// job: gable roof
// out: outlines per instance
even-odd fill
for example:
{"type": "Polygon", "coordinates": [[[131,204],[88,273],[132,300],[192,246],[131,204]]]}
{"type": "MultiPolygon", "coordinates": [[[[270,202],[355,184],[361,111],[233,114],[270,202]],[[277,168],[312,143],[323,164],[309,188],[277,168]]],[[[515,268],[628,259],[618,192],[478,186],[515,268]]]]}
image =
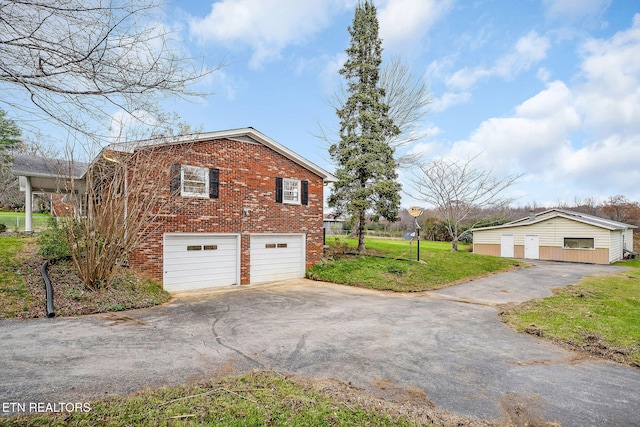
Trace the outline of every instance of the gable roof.
{"type": "Polygon", "coordinates": [[[301,156],[251,127],[243,128],[185,135],[168,137],[162,137],[151,139],[131,142],[115,143],[106,147],[107,150],[119,151],[132,153],[137,149],[149,147],[190,143],[220,139],[227,139],[236,140],[261,144],[277,152],[310,171],[323,178],[324,182],[334,182],[338,180],[334,175],[301,156]]]}
{"type": "Polygon", "coordinates": [[[559,217],[609,230],[623,230],[637,228],[636,226],[615,221],[587,214],[563,209],[554,208],[534,214],[533,218],[529,217],[522,218],[508,223],[497,226],[484,227],[471,229],[471,231],[477,231],[494,229],[511,228],[521,226],[526,226],[539,223],[550,219],[559,217]]]}

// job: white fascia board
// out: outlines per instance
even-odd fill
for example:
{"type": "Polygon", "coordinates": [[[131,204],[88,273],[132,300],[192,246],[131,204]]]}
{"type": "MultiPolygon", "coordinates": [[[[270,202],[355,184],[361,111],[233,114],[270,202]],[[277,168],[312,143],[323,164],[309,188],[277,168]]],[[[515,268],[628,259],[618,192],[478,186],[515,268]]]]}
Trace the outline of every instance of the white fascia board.
{"type": "Polygon", "coordinates": [[[170,145],[188,143],[219,139],[231,139],[243,137],[249,137],[268,147],[318,175],[326,182],[334,182],[338,180],[334,175],[301,156],[251,127],[243,128],[210,132],[172,137],[164,137],[148,140],[112,144],[107,147],[108,149],[133,153],[134,149],[152,146],[170,145]]]}

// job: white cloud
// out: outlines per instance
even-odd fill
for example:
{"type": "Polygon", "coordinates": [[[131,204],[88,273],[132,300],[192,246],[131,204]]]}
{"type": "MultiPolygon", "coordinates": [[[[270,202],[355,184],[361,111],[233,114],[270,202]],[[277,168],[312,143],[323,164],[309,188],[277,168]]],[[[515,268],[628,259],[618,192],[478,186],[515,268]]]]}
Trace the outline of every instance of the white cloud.
{"type": "Polygon", "coordinates": [[[517,171],[539,172],[548,168],[553,168],[560,150],[570,144],[569,136],[580,124],[580,118],[571,104],[571,92],[562,82],[553,82],[543,91],[518,106],[513,117],[499,118],[492,118],[485,121],[474,131],[468,140],[455,143],[451,155],[456,157],[465,159],[481,153],[480,157],[486,164],[506,173],[517,171]]]}
{"type": "Polygon", "coordinates": [[[585,57],[581,69],[585,83],[576,90],[577,103],[584,112],[588,126],[602,135],[611,132],[639,134],[640,130],[640,13],[634,16],[632,28],[626,31],[618,33],[608,40],[590,40],[584,44],[583,53],[585,57]]]}
{"type": "Polygon", "coordinates": [[[573,202],[576,198],[593,197],[604,197],[616,194],[623,194],[632,200],[640,200],[640,190],[636,184],[640,179],[640,169],[637,164],[640,154],[640,13],[634,17],[632,27],[607,39],[590,39],[582,47],[583,58],[579,75],[572,78],[575,84],[570,86],[561,81],[548,82],[546,89],[518,105],[512,116],[485,120],[467,139],[456,142],[444,155],[463,160],[480,153],[479,160],[498,174],[511,173],[525,173],[524,177],[512,192],[527,197],[526,203],[535,201],[550,204],[561,202],[573,202]]]}
{"type": "Polygon", "coordinates": [[[466,103],[471,97],[471,92],[458,92],[460,93],[447,92],[440,97],[434,98],[432,103],[430,106],[430,110],[434,112],[440,112],[444,111],[453,106],[466,103]]]}
{"type": "Polygon", "coordinates": [[[564,153],[561,164],[564,171],[574,180],[586,180],[599,187],[611,185],[623,185],[627,182],[628,188],[635,187],[640,180],[640,170],[637,166],[637,159],[640,159],[640,137],[636,136],[627,138],[616,135],[612,135],[606,139],[573,151],[564,153]]]}
{"type": "Polygon", "coordinates": [[[437,20],[449,11],[454,2],[453,0],[438,1],[434,0],[387,0],[378,10],[378,15],[380,27],[380,33],[385,49],[397,50],[418,44],[437,20]]]}
{"type": "Polygon", "coordinates": [[[330,92],[335,89],[339,85],[341,80],[339,75],[339,71],[347,60],[347,55],[345,52],[341,52],[328,59],[321,73],[320,77],[326,92],[330,92]]]}
{"type": "Polygon", "coordinates": [[[572,21],[576,21],[589,16],[596,16],[602,13],[610,4],[612,0],[544,0],[545,13],[549,18],[561,20],[562,19],[568,19],[572,21]]]}
{"type": "Polygon", "coordinates": [[[251,66],[260,67],[264,62],[279,58],[282,50],[292,44],[302,44],[310,37],[327,26],[333,14],[343,10],[346,6],[345,0],[308,0],[304,1],[294,0],[222,0],[213,3],[211,11],[205,18],[195,18],[190,21],[190,32],[203,41],[210,40],[230,46],[244,45],[250,47],[253,51],[251,66]]]}
{"type": "Polygon", "coordinates": [[[505,78],[512,78],[517,74],[528,69],[545,58],[550,45],[548,38],[543,36],[538,35],[534,30],[517,41],[512,52],[497,59],[493,66],[487,68],[481,67],[461,69],[446,79],[446,83],[450,87],[461,90],[467,90],[474,86],[478,80],[493,76],[497,76],[505,78]]]}

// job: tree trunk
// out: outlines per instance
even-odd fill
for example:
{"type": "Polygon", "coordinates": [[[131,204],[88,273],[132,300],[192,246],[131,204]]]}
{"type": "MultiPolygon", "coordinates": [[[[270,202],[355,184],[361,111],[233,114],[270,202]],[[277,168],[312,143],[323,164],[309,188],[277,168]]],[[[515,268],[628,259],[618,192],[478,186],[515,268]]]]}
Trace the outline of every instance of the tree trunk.
{"type": "Polygon", "coordinates": [[[358,218],[358,242],[357,253],[362,255],[365,251],[365,215],[364,211],[360,211],[358,218]]]}
{"type": "Polygon", "coordinates": [[[458,240],[456,239],[455,238],[452,242],[452,252],[457,252],[458,250],[458,240]]]}

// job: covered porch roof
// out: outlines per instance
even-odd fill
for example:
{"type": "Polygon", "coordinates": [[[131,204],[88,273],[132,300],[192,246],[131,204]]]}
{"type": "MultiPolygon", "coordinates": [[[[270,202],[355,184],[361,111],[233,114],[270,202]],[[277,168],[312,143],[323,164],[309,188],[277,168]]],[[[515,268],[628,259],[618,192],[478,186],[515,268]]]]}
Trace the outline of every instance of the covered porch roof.
{"type": "Polygon", "coordinates": [[[41,157],[25,155],[14,155],[11,170],[16,176],[21,177],[29,178],[30,184],[33,191],[50,192],[59,192],[84,191],[85,179],[85,175],[89,164],[80,162],[58,159],[50,159],[41,157]]]}
{"type": "Polygon", "coordinates": [[[45,158],[36,156],[20,155],[14,155],[11,170],[19,179],[20,190],[25,192],[25,231],[32,232],[32,191],[52,193],[60,192],[65,193],[77,192],[81,193],[85,192],[86,184],[85,177],[89,164],[67,160],[45,158]]]}

